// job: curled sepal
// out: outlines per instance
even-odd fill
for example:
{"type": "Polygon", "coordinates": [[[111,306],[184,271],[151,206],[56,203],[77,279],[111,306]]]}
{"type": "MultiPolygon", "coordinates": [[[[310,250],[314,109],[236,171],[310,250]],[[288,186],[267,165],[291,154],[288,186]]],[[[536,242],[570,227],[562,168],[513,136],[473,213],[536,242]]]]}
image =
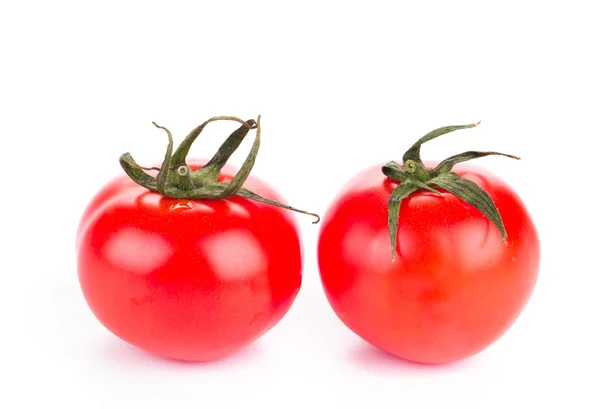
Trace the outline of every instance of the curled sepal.
{"type": "Polygon", "coordinates": [[[252,129],[257,128],[257,123],[252,119],[248,120],[230,135],[220,147],[215,155],[201,168],[197,172],[198,175],[204,177],[209,177],[215,181],[218,179],[219,173],[228,160],[241,144],[251,128],[252,129]]]}
{"type": "Polygon", "coordinates": [[[384,175],[392,179],[402,182],[406,181],[410,176],[407,172],[405,172],[399,164],[393,161],[390,161],[382,167],[382,171],[384,175]]]}
{"type": "Polygon", "coordinates": [[[402,200],[419,189],[419,188],[408,181],[397,186],[392,193],[389,200],[388,209],[388,226],[392,248],[392,262],[394,262],[395,258],[397,243],[397,237],[399,218],[399,214],[402,200]]]}
{"type": "Polygon", "coordinates": [[[439,128],[432,131],[422,137],[407,150],[403,156],[403,162],[405,163],[410,160],[414,161],[422,165],[420,154],[420,149],[422,144],[426,142],[453,131],[463,129],[472,128],[480,124],[479,122],[471,124],[465,125],[448,126],[439,128]]]}
{"type": "Polygon", "coordinates": [[[146,173],[144,170],[147,169],[138,165],[131,155],[130,153],[123,153],[119,159],[120,164],[123,169],[128,176],[137,183],[142,186],[153,191],[157,191],[157,180],[153,177],[146,173]]]}
{"type": "Polygon", "coordinates": [[[256,122],[256,130],[255,139],[248,155],[240,169],[231,181],[229,182],[227,187],[222,194],[222,198],[226,198],[235,195],[239,191],[249,175],[254,165],[260,146],[260,135],[261,131],[260,122],[260,115],[259,115],[256,122]]]}
{"type": "Polygon", "coordinates": [[[455,173],[442,174],[430,180],[430,183],[448,191],[476,208],[491,221],[493,222],[500,232],[503,243],[507,238],[507,233],[500,214],[491,197],[480,187],[475,183],[467,179],[462,178],[455,173]]]}
{"type": "Polygon", "coordinates": [[[449,173],[456,164],[478,158],[493,155],[508,157],[513,159],[520,160],[520,158],[516,156],[497,152],[486,152],[472,151],[468,151],[460,154],[454,155],[444,160],[437,165],[431,172],[432,176],[434,177],[443,173],[449,173]]]}
{"type": "Polygon", "coordinates": [[[203,130],[209,123],[217,121],[234,121],[242,124],[249,129],[252,127],[246,123],[246,122],[238,118],[229,116],[219,116],[211,118],[195,128],[188,134],[184,140],[178,147],[171,159],[172,164],[171,167],[171,171],[185,164],[185,160],[192,145],[203,130]]]}
{"type": "Polygon", "coordinates": [[[237,195],[242,197],[260,202],[279,207],[296,212],[312,216],[317,219],[312,224],[316,224],[320,222],[320,217],[318,214],[298,209],[294,207],[277,202],[263,197],[244,188],[238,189],[237,195]]]}
{"type": "Polygon", "coordinates": [[[172,154],[173,150],[173,140],[171,132],[167,128],[160,126],[154,122],[152,122],[157,128],[162,129],[167,133],[168,139],[168,144],[164,160],[160,169],[157,176],[157,189],[161,194],[165,194],[165,188],[169,174],[172,154]]]}

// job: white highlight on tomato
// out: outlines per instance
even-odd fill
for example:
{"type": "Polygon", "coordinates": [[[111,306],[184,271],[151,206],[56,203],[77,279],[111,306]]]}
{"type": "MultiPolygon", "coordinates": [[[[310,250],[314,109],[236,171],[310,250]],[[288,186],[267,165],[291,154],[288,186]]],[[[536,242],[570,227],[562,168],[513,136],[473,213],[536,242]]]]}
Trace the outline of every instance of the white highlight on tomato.
{"type": "Polygon", "coordinates": [[[147,274],[151,273],[158,267],[164,264],[173,253],[173,250],[167,241],[158,234],[154,234],[129,227],[121,229],[106,242],[103,250],[108,261],[112,264],[139,274],[147,274]]]}
{"type": "Polygon", "coordinates": [[[240,279],[251,278],[259,274],[265,270],[268,261],[258,240],[252,235],[246,232],[237,230],[219,232],[211,236],[205,238],[198,244],[201,246],[200,253],[205,255],[214,272],[225,281],[239,281],[240,279]]]}

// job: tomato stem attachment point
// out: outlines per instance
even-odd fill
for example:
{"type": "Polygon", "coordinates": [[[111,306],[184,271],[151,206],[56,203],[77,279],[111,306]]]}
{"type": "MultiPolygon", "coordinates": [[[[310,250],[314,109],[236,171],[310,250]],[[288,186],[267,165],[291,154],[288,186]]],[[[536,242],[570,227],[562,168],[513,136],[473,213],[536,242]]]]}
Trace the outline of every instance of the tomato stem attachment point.
{"type": "Polygon", "coordinates": [[[429,172],[427,170],[423,165],[413,160],[409,159],[404,164],[406,171],[415,178],[422,182],[427,182],[430,178],[429,172]]]}
{"type": "Polygon", "coordinates": [[[160,168],[147,168],[139,166],[128,152],[120,156],[120,163],[125,172],[133,181],[150,190],[158,192],[163,196],[177,198],[215,200],[226,199],[235,195],[315,217],[314,223],[318,223],[320,218],[317,214],[298,209],[260,196],[244,188],[243,184],[248,178],[256,160],[260,144],[260,115],[256,120],[252,119],[245,121],[235,117],[227,116],[218,116],[209,119],[192,130],[173,153],[173,137],[168,129],[153,122],[156,127],[165,131],[168,137],[168,143],[163,163],[160,168]],[[186,158],[192,145],[203,130],[208,124],[217,121],[230,121],[239,123],[240,127],[229,136],[206,165],[193,172],[186,163],[186,158]],[[220,171],[241,143],[250,130],[256,130],[255,139],[248,155],[237,174],[228,182],[218,182],[220,171]],[[158,174],[155,178],[144,171],[149,170],[158,170],[158,174]]]}
{"type": "Polygon", "coordinates": [[[423,136],[408,149],[403,156],[403,167],[392,160],[382,167],[382,172],[389,178],[401,183],[390,196],[388,207],[388,224],[392,249],[392,262],[394,261],[397,248],[397,240],[399,216],[402,200],[420,190],[426,190],[441,194],[432,187],[437,187],[443,189],[475,207],[495,225],[500,233],[502,241],[506,243],[507,233],[500,214],[491,197],[477,184],[467,179],[462,178],[451,170],[456,164],[478,158],[493,155],[502,156],[518,160],[517,156],[496,152],[488,152],[470,151],[452,156],[442,161],[434,169],[427,169],[421,159],[420,149],[422,144],[443,135],[457,130],[477,127],[481,121],[472,124],[449,126],[436,129],[423,136]]]}

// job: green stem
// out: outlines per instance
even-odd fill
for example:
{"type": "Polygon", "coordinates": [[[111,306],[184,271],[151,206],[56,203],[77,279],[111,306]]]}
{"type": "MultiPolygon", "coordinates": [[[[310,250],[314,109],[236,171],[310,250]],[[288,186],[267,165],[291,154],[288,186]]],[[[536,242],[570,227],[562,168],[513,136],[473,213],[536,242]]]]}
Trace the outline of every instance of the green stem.
{"type": "Polygon", "coordinates": [[[409,159],[404,163],[404,167],[407,173],[408,173],[418,180],[422,182],[427,182],[430,178],[429,173],[423,164],[409,159]]]}
{"type": "Polygon", "coordinates": [[[195,189],[195,187],[192,176],[192,172],[190,168],[186,165],[182,165],[177,169],[178,181],[178,188],[184,190],[190,190],[190,191],[195,189]]]}

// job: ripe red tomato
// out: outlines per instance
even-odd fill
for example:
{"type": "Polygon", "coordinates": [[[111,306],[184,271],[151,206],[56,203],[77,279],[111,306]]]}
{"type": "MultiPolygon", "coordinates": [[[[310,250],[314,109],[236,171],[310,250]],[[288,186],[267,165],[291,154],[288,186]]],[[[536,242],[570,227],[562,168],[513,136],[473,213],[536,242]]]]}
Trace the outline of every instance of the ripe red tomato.
{"type": "Polygon", "coordinates": [[[501,336],[518,317],[531,295],[537,278],[540,255],[538,235],[526,208],[515,192],[500,179],[481,169],[466,165],[459,165],[454,170],[458,175],[474,182],[490,195],[502,218],[507,235],[506,243],[492,222],[477,209],[444,189],[438,189],[442,196],[421,189],[401,201],[395,260],[391,258],[390,233],[388,222],[388,206],[391,194],[400,183],[384,176],[381,166],[372,167],[360,173],[351,180],[326,212],[319,237],[318,258],[322,283],[330,304],[343,323],[366,341],[398,357],[424,363],[446,363],[470,356],[484,349],[501,336]]]}
{"type": "Polygon", "coordinates": [[[160,174],[138,166],[129,153],[121,156],[121,163],[127,174],[108,183],[89,204],[80,222],[77,240],[77,264],[80,283],[87,303],[100,322],[114,334],[133,345],[160,356],[186,361],[205,361],[225,356],[252,342],[271,328],[287,313],[300,289],[303,257],[299,230],[291,213],[282,207],[280,195],[265,183],[248,175],[258,151],[260,128],[259,121],[245,121],[229,117],[215,117],[194,129],[173,155],[172,135],[160,174]],[[225,142],[211,161],[184,161],[190,146],[206,124],[216,120],[233,120],[243,124],[225,142]],[[257,129],[256,138],[250,154],[238,173],[224,164],[250,129],[257,129]]]}
{"type": "MultiPolygon", "coordinates": [[[[143,188],[124,175],[105,186],[91,202],[81,221],[78,237],[77,258],[80,283],[87,303],[103,325],[123,340],[155,354],[180,360],[201,361],[222,357],[252,342],[278,322],[290,308],[301,285],[302,251],[299,233],[292,215],[286,210],[240,197],[212,201],[167,198],[143,188]]],[[[281,201],[281,196],[259,179],[250,177],[244,185],[261,195],[281,201]]],[[[235,173],[228,169],[221,173],[219,181],[230,181],[235,173]]],[[[194,171],[198,164],[190,166],[194,171]]]]}

